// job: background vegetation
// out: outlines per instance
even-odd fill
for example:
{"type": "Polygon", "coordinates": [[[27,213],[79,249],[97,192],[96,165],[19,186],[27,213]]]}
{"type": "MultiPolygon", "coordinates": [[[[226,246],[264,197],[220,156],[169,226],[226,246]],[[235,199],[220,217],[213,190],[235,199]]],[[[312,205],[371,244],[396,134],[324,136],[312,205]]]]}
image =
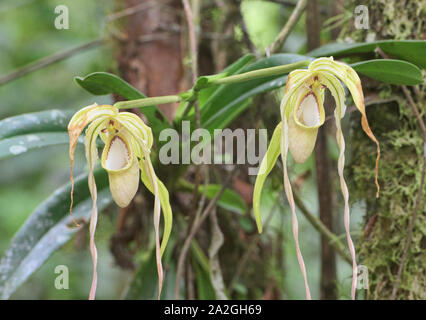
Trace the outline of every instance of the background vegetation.
{"type": "MultiPolygon", "coordinates": [[[[48,114],[57,127],[53,132],[60,143],[17,155],[1,156],[0,165],[0,292],[5,293],[3,276],[12,239],[30,217],[43,224],[34,214],[38,212],[67,215],[67,197],[50,206],[42,202],[69,180],[68,146],[63,134],[56,129],[63,127],[72,112],[93,102],[109,104],[127,97],[119,92],[94,96],[95,92],[83,84],[79,86],[73,79],[99,71],[116,74],[148,96],[176,94],[192,87],[194,72],[199,76],[218,73],[244,55],[249,55],[239,72],[259,60],[260,67],[289,63],[295,56],[280,56],[275,62],[260,60],[270,53],[305,54],[325,44],[335,42],[369,42],[379,40],[425,40],[425,1],[362,1],[369,9],[369,30],[359,30],[354,27],[354,11],[357,1],[251,1],[191,0],[196,33],[197,50],[196,59],[190,45],[187,19],[181,1],[161,1],[5,0],[0,5],[0,76],[33,62],[87,43],[93,44],[91,49],[80,49],[68,58],[21,77],[0,84],[0,119],[38,111],[58,109],[59,113],[48,114]],[[69,7],[70,30],[58,30],[54,27],[55,7],[61,3],[69,7]],[[282,45],[275,51],[269,47],[292,18],[295,22],[282,45]],[[295,17],[296,8],[307,2],[307,7],[295,17]]],[[[383,158],[380,170],[380,179],[383,189],[379,200],[374,197],[374,146],[361,131],[359,116],[354,112],[345,117],[344,128],[347,139],[347,175],[352,204],[351,222],[359,263],[368,266],[370,274],[370,290],[358,290],[358,298],[377,299],[401,298],[410,299],[426,298],[425,255],[426,224],[424,203],[416,201],[425,197],[422,183],[423,139],[419,124],[400,85],[415,78],[401,80],[403,74],[387,75],[389,82],[370,75],[362,78],[370,123],[382,146],[383,158]],[[392,295],[413,211],[419,213],[413,228],[413,235],[398,294],[392,295]]],[[[282,187],[282,172],[280,167],[275,168],[265,186],[262,203],[266,231],[259,237],[251,212],[254,177],[248,175],[246,166],[236,166],[226,194],[213,217],[204,223],[186,259],[181,298],[213,299],[219,296],[217,281],[224,280],[226,296],[236,299],[303,299],[305,294],[291,233],[290,212],[282,187]],[[220,228],[225,241],[218,255],[221,277],[212,277],[210,271],[217,258],[208,255],[215,226],[220,228]]],[[[328,121],[314,155],[303,165],[289,164],[291,179],[299,200],[300,239],[313,299],[349,299],[351,267],[311,222],[320,220],[344,243],[342,201],[336,177],[337,148],[332,121],[328,121]]],[[[105,208],[100,216],[96,239],[100,255],[97,299],[140,298],[155,298],[157,277],[153,256],[152,199],[142,188],[130,207],[122,210],[109,203],[109,195],[104,191],[105,208]]],[[[50,241],[52,249],[40,249],[47,257],[39,259],[41,265],[21,278],[25,282],[11,293],[10,299],[87,299],[92,274],[88,240],[88,227],[84,227],[76,232],[60,229],[70,240],[54,249],[55,240],[50,241]],[[70,271],[70,290],[57,290],[54,286],[56,265],[67,265],[70,271]]],[[[169,188],[175,218],[173,236],[165,257],[166,281],[163,298],[175,298],[176,265],[201,196],[190,188],[206,180],[206,171],[195,166],[175,168],[157,165],[156,171],[169,188]],[[183,186],[182,179],[192,184],[183,186]]],[[[261,85],[241,87],[241,91],[214,102],[222,107],[231,106],[240,111],[221,120],[220,125],[232,128],[267,128],[271,135],[280,116],[278,108],[285,76],[271,80],[279,80],[272,90],[260,89],[258,94],[233,104],[240,96],[261,85]]],[[[317,56],[334,56],[350,63],[384,58],[383,54],[413,63],[424,70],[424,46],[413,48],[397,43],[397,50],[374,43],[370,49],[327,47],[318,49],[317,56]]],[[[210,184],[222,184],[230,173],[228,166],[209,167],[208,179],[210,184]]],[[[422,118],[425,111],[424,84],[408,87],[422,118]]],[[[75,173],[83,175],[86,171],[83,146],[78,146],[75,173]]],[[[159,106],[166,119],[172,120],[179,105],[159,106]]],[[[5,122],[0,122],[0,148],[7,138],[5,122]]],[[[200,107],[205,106],[210,93],[200,94],[200,107]]],[[[83,194],[86,182],[83,178],[80,186],[83,194]]],[[[333,109],[333,104],[327,104],[328,115],[333,109]]]]}

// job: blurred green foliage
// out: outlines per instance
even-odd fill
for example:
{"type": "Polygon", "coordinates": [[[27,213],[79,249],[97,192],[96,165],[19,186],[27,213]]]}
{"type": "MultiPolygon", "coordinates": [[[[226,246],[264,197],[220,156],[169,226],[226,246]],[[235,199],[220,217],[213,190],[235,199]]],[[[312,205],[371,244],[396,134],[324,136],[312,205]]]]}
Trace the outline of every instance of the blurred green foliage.
{"type": "MultiPolygon", "coordinates": [[[[102,36],[105,25],[104,19],[110,10],[112,1],[58,0],[23,0],[19,1],[5,0],[0,2],[0,75],[6,74],[31,62],[96,39],[102,36]],[[53,24],[58,14],[54,14],[56,5],[66,5],[69,10],[69,30],[57,30],[53,24]]],[[[13,236],[33,210],[60,185],[69,181],[69,172],[68,145],[62,145],[32,151],[18,156],[0,161],[0,241],[0,256],[4,252],[13,236]]],[[[19,114],[50,109],[76,109],[93,103],[95,98],[73,83],[73,77],[96,71],[107,71],[114,65],[110,48],[102,46],[78,54],[68,59],[49,66],[9,83],[0,86],[0,119],[19,114]]],[[[91,277],[91,258],[88,250],[76,251],[73,240],[52,256],[42,268],[32,275],[28,281],[13,295],[11,299],[87,299],[91,277]],[[55,275],[54,268],[59,264],[68,265],[70,272],[70,290],[57,290],[54,286],[55,275]]],[[[99,298],[119,298],[127,276],[118,268],[112,268],[112,258],[108,249],[109,238],[115,226],[109,219],[102,219],[97,234],[100,257],[104,262],[100,268],[99,298]],[[119,281],[102,281],[102,278],[116,279],[119,281]]],[[[83,151],[81,147],[77,156],[76,174],[83,170],[83,151]]],[[[97,103],[110,102],[110,97],[96,97],[97,103]]]]}
{"type": "MultiPolygon", "coordinates": [[[[0,3],[0,76],[6,74],[31,62],[105,36],[105,18],[112,10],[112,0],[103,1],[65,0],[23,0],[17,1],[7,0],[0,3]],[[65,5],[69,7],[70,30],[57,30],[54,26],[55,15],[54,10],[57,5],[65,5]]],[[[0,86],[0,119],[19,114],[50,109],[76,109],[94,103],[111,103],[111,96],[93,96],[80,88],[73,82],[73,78],[98,71],[116,71],[111,48],[105,45],[79,54],[4,85],[0,86]]],[[[33,151],[0,161],[0,257],[8,246],[12,237],[35,208],[58,187],[69,181],[68,145],[60,145],[33,151]]],[[[259,239],[266,246],[273,246],[272,250],[265,250],[268,257],[262,256],[261,247],[257,248],[257,257],[263,258],[267,266],[262,266],[263,278],[273,280],[279,289],[280,299],[303,299],[305,294],[292,236],[290,212],[282,190],[282,173],[276,168],[274,172],[266,182],[261,205],[265,213],[274,213],[267,229],[259,239]]],[[[83,229],[76,237],[57,252],[14,293],[12,299],[87,299],[92,275],[92,264],[87,244],[87,230],[83,229]],[[54,286],[56,275],[53,271],[57,265],[67,265],[70,272],[70,290],[57,290],[54,286]]],[[[117,209],[103,211],[96,234],[96,240],[100,257],[97,299],[115,299],[124,296],[136,298],[149,297],[139,286],[147,284],[145,274],[150,270],[149,289],[156,285],[157,279],[150,261],[154,261],[149,252],[137,252],[135,261],[141,263],[136,275],[144,275],[143,280],[136,278],[126,296],[125,288],[133,275],[115,266],[109,248],[109,242],[115,228],[115,216],[117,209]]],[[[284,6],[266,1],[244,0],[241,5],[241,11],[250,38],[260,52],[272,42],[291,13],[291,6],[284,6]]],[[[319,299],[320,255],[320,236],[307,220],[298,211],[301,248],[304,255],[313,298],[319,299]]],[[[289,161],[291,180],[304,176],[303,183],[296,189],[302,196],[307,208],[314,214],[318,213],[314,160],[312,156],[304,165],[295,165],[291,157],[289,161]]],[[[305,53],[305,19],[303,15],[283,48],[284,53],[305,53]]],[[[234,296],[243,299],[264,297],[264,289],[258,287],[255,279],[240,278],[234,285],[234,296]]],[[[251,88],[247,84],[228,87],[228,95],[220,95],[231,107],[239,99],[251,97],[241,105],[241,111],[258,100],[249,96],[251,88]]],[[[348,298],[351,279],[351,267],[338,258],[337,262],[339,298],[348,298]]],[[[285,77],[271,79],[263,88],[278,89],[268,97],[276,100],[267,111],[275,121],[279,118],[278,108],[285,77]]],[[[212,297],[208,275],[201,265],[194,264],[200,298],[212,297]]],[[[351,227],[359,231],[364,211],[363,202],[353,204],[351,215],[351,227]]],[[[164,297],[173,297],[175,260],[174,255],[170,260],[169,278],[164,289],[164,297]]],[[[242,214],[237,219],[240,228],[248,233],[255,231],[253,220],[242,214]]],[[[340,193],[337,201],[340,207],[335,218],[337,235],[344,234],[340,193]]],[[[83,150],[77,147],[75,175],[84,170],[83,150]]],[[[329,157],[336,159],[337,147],[334,139],[329,139],[329,157]]],[[[247,264],[248,274],[256,274],[258,266],[247,264]]],[[[224,276],[230,278],[229,273],[235,272],[235,268],[223,268],[224,276]]],[[[219,211],[219,219],[226,219],[231,212],[219,211]]],[[[227,234],[225,238],[226,245],[232,244],[232,235],[227,234]]],[[[238,38],[242,37],[241,25],[235,25],[238,38]]],[[[225,126],[225,120],[221,119],[211,127],[225,126]]],[[[210,96],[201,96],[207,105],[210,96]]],[[[322,32],[321,38],[326,40],[329,34],[322,32]]],[[[269,66],[260,60],[261,68],[269,66]]],[[[277,55],[269,60],[286,57],[277,55]]],[[[211,114],[217,113],[217,109],[212,107],[211,114]]],[[[276,64],[284,64],[284,60],[278,60],[276,64]]],[[[227,106],[216,101],[214,105],[227,106]]],[[[220,15],[220,8],[214,11],[220,15]]],[[[228,262],[225,255],[222,262],[228,262]]],[[[353,233],[355,240],[358,232],[353,233]]]]}

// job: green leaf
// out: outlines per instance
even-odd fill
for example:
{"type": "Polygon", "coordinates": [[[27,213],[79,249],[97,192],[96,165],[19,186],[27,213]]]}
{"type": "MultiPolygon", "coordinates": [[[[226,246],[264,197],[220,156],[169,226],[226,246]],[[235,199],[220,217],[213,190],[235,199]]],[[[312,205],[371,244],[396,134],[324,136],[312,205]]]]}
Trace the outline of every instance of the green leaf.
{"type": "Polygon", "coordinates": [[[115,93],[129,100],[141,99],[146,97],[145,95],[128,83],[119,77],[113,74],[105,72],[95,72],[83,77],[76,77],[74,78],[77,84],[87,91],[95,95],[106,95],[115,93]]]}
{"type": "Polygon", "coordinates": [[[191,253],[203,269],[208,273],[210,272],[210,265],[209,260],[201,248],[196,239],[193,239],[191,243],[191,253]]]}
{"type": "Polygon", "coordinates": [[[43,132],[67,132],[67,125],[72,116],[75,111],[69,110],[64,111],[60,110],[54,109],[52,110],[32,113],[28,113],[4,119],[0,121],[0,139],[8,138],[13,136],[43,132]]]}
{"type": "MultiPolygon", "coordinates": [[[[75,77],[75,81],[85,90],[95,95],[117,94],[128,100],[132,100],[146,98],[146,96],[128,83],[114,74],[103,72],[96,72],[90,74],[85,77],[75,77]]],[[[158,137],[162,129],[170,128],[170,125],[159,109],[155,106],[150,106],[139,109],[146,117],[153,132],[154,138],[158,143],[158,137]]]]}
{"type": "Polygon", "coordinates": [[[414,85],[423,83],[423,78],[420,69],[413,64],[402,60],[380,59],[370,60],[352,64],[351,67],[357,72],[382,82],[391,84],[402,85],[414,85]]]}
{"type": "Polygon", "coordinates": [[[422,40],[415,40],[397,41],[390,40],[386,41],[383,41],[379,43],[380,48],[392,58],[408,61],[423,69],[426,69],[426,41],[422,40]]]}
{"type": "Polygon", "coordinates": [[[214,300],[216,299],[216,295],[213,286],[211,282],[210,275],[198,262],[199,261],[194,261],[192,264],[195,274],[196,283],[197,291],[198,296],[196,297],[200,300],[214,300]]]}
{"type": "Polygon", "coordinates": [[[41,112],[23,114],[5,119],[0,122],[0,159],[11,157],[24,153],[33,149],[40,148],[52,145],[64,144],[68,144],[69,140],[67,130],[67,126],[70,118],[72,117],[73,111],[50,110],[41,112]]]}
{"type": "MultiPolygon", "coordinates": [[[[247,211],[247,206],[246,204],[239,194],[234,191],[230,189],[225,189],[225,190],[218,200],[217,202],[218,206],[226,210],[236,213],[241,214],[245,214],[247,211]]],[[[209,184],[206,188],[206,197],[209,199],[213,199],[216,195],[221,189],[223,185],[213,184],[209,184]]],[[[200,194],[204,192],[204,187],[202,184],[199,188],[200,194]]]]}
{"type": "Polygon", "coordinates": [[[263,232],[262,231],[262,225],[260,208],[260,204],[261,194],[265,180],[273,168],[280,154],[281,135],[282,127],[282,121],[275,129],[272,137],[266,154],[261,163],[259,170],[260,173],[257,176],[254,189],[253,198],[253,207],[254,215],[258,229],[259,233],[263,232]]]}
{"type": "MultiPolygon", "coordinates": [[[[215,129],[224,128],[243,111],[250,105],[250,98],[258,94],[284,86],[286,81],[286,75],[274,76],[247,81],[242,83],[234,84],[221,85],[200,108],[201,120],[202,127],[207,128],[211,133],[215,129]]],[[[294,54],[278,54],[265,58],[261,59],[254,63],[240,70],[238,74],[245,72],[271,67],[283,65],[305,60],[310,58],[305,56],[294,54]]],[[[194,113],[192,110],[185,119],[193,121],[194,113]]]]}
{"type": "MultiPolygon", "coordinates": [[[[140,265],[128,287],[125,294],[124,298],[127,300],[145,300],[149,299],[152,300],[156,299],[158,289],[157,268],[155,252],[155,249],[149,251],[148,255],[144,257],[144,259],[140,265]]],[[[168,279],[168,272],[165,278],[165,286],[168,279]]]]}
{"type": "Polygon", "coordinates": [[[377,47],[379,47],[392,58],[394,58],[408,61],[424,69],[426,68],[426,55],[424,54],[426,51],[426,41],[420,40],[403,40],[399,41],[395,40],[382,40],[366,43],[333,43],[325,45],[308,53],[309,56],[316,57],[330,56],[339,57],[369,53],[373,53],[377,47]]]}
{"type": "MultiPolygon", "coordinates": [[[[157,267],[155,246],[148,251],[143,253],[142,261],[140,262],[139,266],[132,279],[129,283],[124,294],[124,299],[129,300],[157,300],[158,286],[157,267]]],[[[161,298],[164,299],[170,300],[174,298],[174,292],[176,277],[176,267],[172,259],[172,250],[166,252],[163,258],[163,266],[165,271],[164,276],[163,288],[161,298]]],[[[170,248],[174,246],[175,241],[172,236],[169,244],[170,248]]]]}
{"type": "Polygon", "coordinates": [[[228,76],[239,73],[241,69],[247,66],[255,60],[255,56],[253,54],[249,53],[250,54],[246,54],[224,69],[221,73],[226,74],[224,75],[228,76]]]}
{"type": "MultiPolygon", "coordinates": [[[[248,66],[248,64],[252,63],[256,57],[252,54],[247,54],[242,57],[230,65],[221,72],[220,75],[227,76],[228,76],[239,73],[243,68],[248,66]]],[[[198,101],[200,106],[203,106],[210,96],[214,94],[215,91],[218,90],[219,86],[217,84],[216,86],[212,86],[204,89],[200,91],[198,97],[198,101]]]]}
{"type": "MultiPolygon", "coordinates": [[[[239,214],[244,214],[247,212],[247,208],[246,204],[239,194],[230,189],[226,189],[219,198],[217,202],[218,206],[226,210],[239,214]]],[[[208,184],[206,190],[206,197],[209,199],[213,199],[223,186],[216,184],[208,184]]],[[[181,189],[188,191],[194,191],[194,185],[183,179],[179,179],[179,185],[181,189]]],[[[199,193],[202,194],[204,190],[204,185],[199,185],[199,193]]]]}
{"type": "MultiPolygon", "coordinates": [[[[0,261],[0,299],[7,299],[13,294],[18,287],[27,280],[29,276],[39,268],[50,256],[54,252],[70,239],[73,234],[81,228],[70,228],[69,225],[73,225],[69,212],[71,184],[67,183],[56,191],[35,209],[14,237],[9,247],[0,261]]],[[[87,175],[83,175],[76,179],[74,197],[74,207],[73,214],[76,219],[82,218],[87,221],[90,217],[92,203],[87,182],[87,175]]],[[[113,201],[107,188],[108,178],[105,170],[101,169],[95,172],[95,176],[98,188],[98,207],[100,211],[113,201]]]]}
{"type": "Polygon", "coordinates": [[[53,145],[65,144],[69,144],[69,137],[67,133],[52,132],[48,133],[39,133],[24,135],[17,136],[10,138],[0,140],[0,159],[11,157],[24,153],[33,149],[40,148],[53,145]]]}

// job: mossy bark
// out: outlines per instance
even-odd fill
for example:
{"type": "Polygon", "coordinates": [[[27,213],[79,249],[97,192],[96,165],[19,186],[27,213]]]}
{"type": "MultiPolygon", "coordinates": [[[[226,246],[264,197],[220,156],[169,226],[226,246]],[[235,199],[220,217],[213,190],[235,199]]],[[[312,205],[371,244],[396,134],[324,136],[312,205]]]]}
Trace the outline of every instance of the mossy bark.
{"type": "MultiPolygon", "coordinates": [[[[352,156],[348,165],[350,180],[352,201],[366,201],[365,228],[357,243],[359,263],[367,266],[369,273],[369,288],[366,295],[366,299],[390,299],[406,241],[408,225],[413,214],[419,190],[423,160],[423,140],[417,119],[412,112],[400,87],[374,84],[372,88],[364,86],[364,91],[377,92],[381,97],[394,96],[396,101],[384,104],[379,104],[367,107],[367,114],[373,131],[380,142],[382,151],[379,175],[382,190],[379,199],[375,198],[374,172],[375,146],[360,129],[360,116],[354,115],[351,119],[351,132],[348,144],[352,156]]],[[[426,1],[369,0],[362,3],[368,7],[370,28],[366,30],[346,30],[341,35],[341,39],[359,41],[386,39],[425,39],[424,17],[426,1]]],[[[425,200],[419,207],[407,258],[396,299],[426,299],[426,227],[425,200]]],[[[423,117],[425,112],[425,103],[424,86],[416,92],[411,92],[423,117]]],[[[422,198],[424,198],[426,188],[422,189],[422,198]]],[[[359,3],[353,3],[352,10],[359,3]]]]}

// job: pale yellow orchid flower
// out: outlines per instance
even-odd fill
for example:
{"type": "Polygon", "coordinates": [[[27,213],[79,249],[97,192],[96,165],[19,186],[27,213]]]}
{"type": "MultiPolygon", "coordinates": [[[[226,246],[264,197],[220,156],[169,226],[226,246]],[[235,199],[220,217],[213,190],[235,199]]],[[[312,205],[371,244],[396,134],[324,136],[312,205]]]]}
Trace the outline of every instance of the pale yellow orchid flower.
{"type": "Polygon", "coordinates": [[[275,130],[265,157],[261,163],[260,172],[256,180],[254,191],[253,205],[254,213],[259,231],[262,232],[262,227],[260,213],[260,196],[266,178],[281,153],[283,164],[285,192],[292,211],[292,225],[298,260],[304,280],[307,300],[311,298],[305,267],[298,240],[298,224],[292,190],[286,166],[288,149],[297,163],[304,163],[312,152],[315,145],[318,129],[325,122],[324,101],[324,90],[329,89],[336,103],[335,116],[337,130],[336,137],[340,150],[338,162],[338,171],[344,202],[344,221],[348,244],[352,258],[353,270],[351,296],[354,300],[357,278],[357,268],[354,245],[350,236],[349,221],[349,195],[347,186],[343,176],[345,144],[341,126],[341,119],[344,115],[346,110],[344,89],[341,82],[347,86],[351,94],[355,104],[362,116],[361,122],[363,130],[377,144],[376,175],[377,197],[379,192],[378,175],[378,167],[380,155],[379,143],[370,129],[366,116],[363,93],[360,80],[356,72],[349,66],[343,63],[335,61],[331,58],[318,58],[310,63],[307,70],[294,70],[288,75],[284,96],[281,103],[281,112],[282,120],[275,130]]]}
{"type": "Polygon", "coordinates": [[[159,279],[159,285],[158,298],[161,294],[163,279],[163,272],[161,258],[170,236],[172,223],[172,215],[168,192],[165,186],[156,176],[150,158],[150,152],[153,142],[152,130],[136,115],[128,112],[120,112],[115,106],[93,104],[78,111],[69,122],[68,129],[70,140],[69,154],[71,162],[71,211],[72,209],[72,198],[74,183],[72,172],[74,160],[74,151],[79,137],[86,126],[88,126],[85,135],[84,142],[89,171],[88,183],[93,203],[90,224],[90,246],[93,263],[93,278],[89,298],[94,300],[97,283],[97,251],[94,238],[97,221],[97,190],[93,172],[98,155],[98,150],[96,146],[96,141],[99,135],[105,144],[101,159],[101,165],[108,172],[110,189],[113,199],[119,207],[127,207],[137,192],[139,184],[139,171],[142,182],[155,195],[154,217],[157,268],[159,279]],[[159,233],[161,208],[164,216],[164,227],[163,238],[160,247],[159,233]]]}

